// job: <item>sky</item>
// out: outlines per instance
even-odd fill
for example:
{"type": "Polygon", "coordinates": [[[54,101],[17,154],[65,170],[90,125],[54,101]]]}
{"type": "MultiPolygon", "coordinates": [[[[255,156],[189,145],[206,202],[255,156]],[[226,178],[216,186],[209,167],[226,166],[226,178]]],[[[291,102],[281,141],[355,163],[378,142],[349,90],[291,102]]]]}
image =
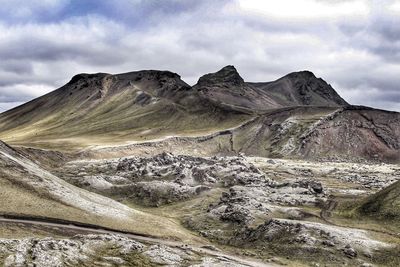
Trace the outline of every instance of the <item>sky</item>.
{"type": "Polygon", "coordinates": [[[329,83],[350,103],[391,110],[400,111],[400,17],[400,0],[195,0],[0,0],[0,112],[59,88],[78,73],[119,73],[145,69],[169,70],[178,73],[188,84],[195,84],[199,77],[206,73],[214,72],[227,65],[234,65],[246,81],[273,81],[293,71],[309,70],[329,83]]]}

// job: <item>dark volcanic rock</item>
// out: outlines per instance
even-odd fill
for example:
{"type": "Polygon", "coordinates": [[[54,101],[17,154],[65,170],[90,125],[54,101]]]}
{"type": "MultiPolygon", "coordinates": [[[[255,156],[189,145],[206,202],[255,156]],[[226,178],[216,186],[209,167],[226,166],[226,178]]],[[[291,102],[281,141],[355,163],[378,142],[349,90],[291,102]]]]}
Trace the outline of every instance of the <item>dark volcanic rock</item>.
{"type": "Polygon", "coordinates": [[[197,84],[200,86],[220,85],[224,84],[225,85],[239,86],[244,84],[244,80],[243,79],[239,74],[234,66],[230,65],[228,65],[219,71],[215,73],[210,73],[203,76],[199,79],[197,84]]]}

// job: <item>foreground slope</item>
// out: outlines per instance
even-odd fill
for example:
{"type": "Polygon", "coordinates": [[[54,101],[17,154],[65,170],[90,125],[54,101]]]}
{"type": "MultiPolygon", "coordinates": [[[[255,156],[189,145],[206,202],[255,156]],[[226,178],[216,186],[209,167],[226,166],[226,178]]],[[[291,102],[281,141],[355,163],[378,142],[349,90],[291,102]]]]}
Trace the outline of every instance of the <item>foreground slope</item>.
{"type": "Polygon", "coordinates": [[[365,199],[357,208],[357,210],[360,214],[375,218],[376,219],[393,221],[400,219],[400,181],[397,182],[370,196],[365,199]]]}

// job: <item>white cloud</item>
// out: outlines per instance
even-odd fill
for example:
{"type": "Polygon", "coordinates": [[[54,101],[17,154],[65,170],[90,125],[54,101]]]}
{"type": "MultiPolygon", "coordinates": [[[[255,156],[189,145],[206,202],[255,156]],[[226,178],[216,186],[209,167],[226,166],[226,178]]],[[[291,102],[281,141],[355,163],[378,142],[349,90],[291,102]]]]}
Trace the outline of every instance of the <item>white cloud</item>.
{"type": "Polygon", "coordinates": [[[395,0],[390,4],[388,6],[388,10],[391,12],[396,13],[394,14],[399,15],[400,13],[400,2],[399,0],[395,0]]]}
{"type": "Polygon", "coordinates": [[[272,0],[238,0],[239,7],[245,11],[260,14],[268,17],[286,19],[310,20],[315,19],[327,19],[338,18],[346,16],[366,16],[369,12],[369,8],[366,2],[361,0],[345,1],[328,1],[306,0],[278,0],[280,1],[272,0]]]}

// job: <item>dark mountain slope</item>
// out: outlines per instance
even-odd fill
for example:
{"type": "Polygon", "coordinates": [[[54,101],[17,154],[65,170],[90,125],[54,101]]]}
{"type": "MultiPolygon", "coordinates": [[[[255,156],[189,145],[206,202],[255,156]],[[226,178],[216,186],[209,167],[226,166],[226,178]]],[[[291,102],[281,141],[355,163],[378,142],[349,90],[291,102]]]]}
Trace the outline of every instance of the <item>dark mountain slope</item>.
{"type": "Polygon", "coordinates": [[[179,94],[180,90],[185,90],[190,87],[180,79],[179,75],[168,72],[150,71],[137,72],[117,75],[101,74],[80,74],[73,77],[71,81],[61,88],[2,114],[0,120],[2,130],[6,130],[16,124],[35,123],[44,119],[47,120],[61,122],[72,121],[88,114],[99,107],[114,101],[124,93],[127,98],[129,95],[129,104],[133,105],[136,104],[143,106],[153,101],[155,102],[160,95],[167,95],[173,97],[179,94]]]}
{"type": "Polygon", "coordinates": [[[315,77],[314,73],[307,71],[300,71],[291,73],[273,82],[261,83],[247,83],[251,86],[261,90],[268,94],[275,102],[282,106],[331,106],[335,107],[348,105],[348,103],[340,97],[334,89],[327,83],[323,79],[315,77]]]}
{"type": "Polygon", "coordinates": [[[14,142],[53,140],[61,138],[76,138],[83,139],[79,142],[95,142],[97,138],[106,140],[112,138],[112,141],[139,139],[143,137],[159,137],[167,134],[188,133],[203,130],[212,130],[216,127],[230,127],[238,123],[248,116],[221,109],[217,111],[218,107],[200,99],[190,86],[181,80],[179,75],[171,72],[149,70],[116,75],[104,74],[80,74],[73,77],[71,81],[59,89],[0,115],[0,135],[4,140],[14,142]]]}
{"type": "Polygon", "coordinates": [[[200,78],[197,84],[193,87],[203,99],[206,99],[217,105],[240,109],[244,109],[256,111],[257,110],[264,110],[281,107],[265,93],[250,86],[246,83],[244,81],[237,71],[234,66],[227,66],[215,73],[206,74],[200,78]]]}

